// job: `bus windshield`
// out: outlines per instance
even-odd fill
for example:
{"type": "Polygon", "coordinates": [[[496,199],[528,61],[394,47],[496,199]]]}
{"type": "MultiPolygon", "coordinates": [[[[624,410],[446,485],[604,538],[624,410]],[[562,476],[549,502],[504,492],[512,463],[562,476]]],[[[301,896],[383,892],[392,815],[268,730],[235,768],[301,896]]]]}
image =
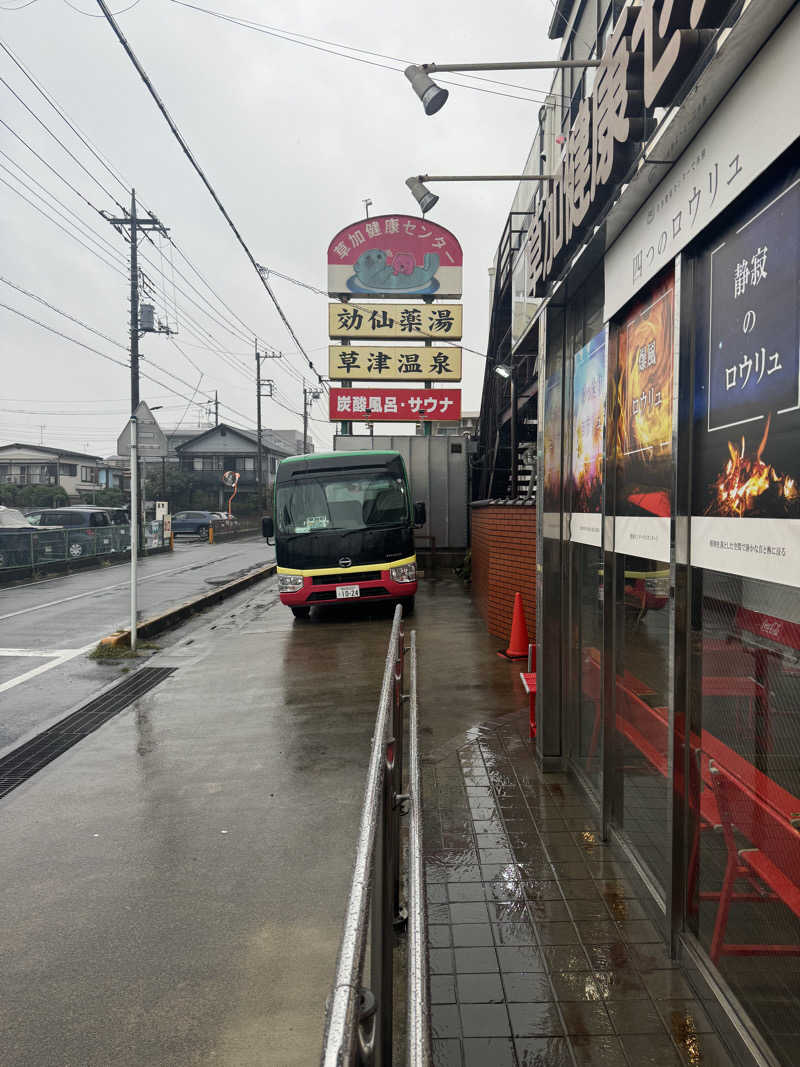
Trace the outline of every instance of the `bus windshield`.
{"type": "Polygon", "coordinates": [[[277,487],[276,504],[277,532],[286,535],[305,534],[323,530],[350,530],[407,523],[411,520],[405,480],[390,471],[385,471],[347,471],[309,473],[277,487]]]}

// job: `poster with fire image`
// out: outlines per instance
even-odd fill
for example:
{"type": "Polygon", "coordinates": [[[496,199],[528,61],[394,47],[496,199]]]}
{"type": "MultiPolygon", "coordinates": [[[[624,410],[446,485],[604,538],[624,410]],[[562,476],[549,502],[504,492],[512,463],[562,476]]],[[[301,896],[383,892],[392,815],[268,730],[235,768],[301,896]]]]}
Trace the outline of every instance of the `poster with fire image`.
{"type": "Polygon", "coordinates": [[[543,536],[558,539],[561,535],[561,426],[562,404],[562,375],[560,367],[546,379],[544,399],[544,427],[542,509],[542,526],[543,536]]]}
{"type": "Polygon", "coordinates": [[[691,564],[723,572],[800,587],[800,272],[796,250],[800,233],[800,182],[799,178],[782,191],[765,196],[713,243],[712,249],[699,261],[697,275],[698,308],[691,542],[691,564]]]}
{"type": "Polygon", "coordinates": [[[618,339],[617,381],[617,480],[615,518],[615,550],[641,558],[668,562],[670,558],[670,536],[672,457],[674,286],[671,278],[650,291],[620,325],[618,339]]]}
{"type": "Polygon", "coordinates": [[[570,489],[571,503],[571,540],[597,547],[601,547],[601,523],[606,387],[606,332],[604,328],[575,354],[573,374],[572,453],[570,489]]]}

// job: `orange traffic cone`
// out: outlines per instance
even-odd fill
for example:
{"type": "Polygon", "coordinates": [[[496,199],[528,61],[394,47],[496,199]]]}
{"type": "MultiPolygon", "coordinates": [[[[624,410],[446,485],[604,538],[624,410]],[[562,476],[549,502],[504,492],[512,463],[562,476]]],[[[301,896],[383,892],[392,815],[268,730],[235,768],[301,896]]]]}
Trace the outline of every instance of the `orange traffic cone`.
{"type": "Polygon", "coordinates": [[[497,653],[507,659],[526,659],[528,654],[529,639],[524,614],[521,595],[518,591],[515,595],[510,642],[506,651],[497,653]]]}

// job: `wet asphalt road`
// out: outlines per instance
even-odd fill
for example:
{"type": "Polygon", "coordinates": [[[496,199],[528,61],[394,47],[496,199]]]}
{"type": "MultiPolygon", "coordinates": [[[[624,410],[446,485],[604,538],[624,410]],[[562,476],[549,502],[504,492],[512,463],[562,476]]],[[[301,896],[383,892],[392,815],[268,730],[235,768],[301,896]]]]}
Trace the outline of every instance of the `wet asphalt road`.
{"type": "MultiPolygon", "coordinates": [[[[94,694],[118,675],[126,664],[97,663],[87,658],[101,637],[129,624],[129,563],[93,569],[24,586],[0,589],[0,751],[94,694]]],[[[147,618],[210,590],[274,559],[274,548],[268,548],[261,537],[211,544],[190,541],[177,542],[173,553],[153,556],[139,562],[139,618],[147,618]]]]}
{"type": "MultiPolygon", "coordinates": [[[[11,1067],[306,1067],[319,1062],[326,996],[330,993],[350,879],[370,746],[393,607],[375,603],[313,611],[310,619],[297,623],[279,601],[272,577],[168,634],[150,664],[175,668],[175,673],[0,801],[0,851],[4,869],[0,914],[0,1064],[11,1067]]],[[[423,753],[447,744],[487,718],[508,712],[510,686],[524,716],[527,704],[516,679],[517,666],[500,658],[460,581],[423,582],[410,626],[418,631],[423,753]]]]}

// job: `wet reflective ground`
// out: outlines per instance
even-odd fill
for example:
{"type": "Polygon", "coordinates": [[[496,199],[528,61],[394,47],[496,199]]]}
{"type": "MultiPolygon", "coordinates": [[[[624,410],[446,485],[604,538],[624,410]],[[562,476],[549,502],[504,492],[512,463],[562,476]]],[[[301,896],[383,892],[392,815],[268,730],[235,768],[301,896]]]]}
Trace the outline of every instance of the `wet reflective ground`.
{"type": "Polygon", "coordinates": [[[527,742],[524,698],[509,680],[506,706],[521,705],[507,720],[473,730],[461,745],[436,755],[425,767],[426,831],[435,1060],[438,1067],[579,1067],[583,1065],[729,1065],[732,1061],[691,988],[666,955],[659,931],[637,896],[631,868],[616,848],[602,843],[592,809],[567,776],[538,773],[527,742]]]}

